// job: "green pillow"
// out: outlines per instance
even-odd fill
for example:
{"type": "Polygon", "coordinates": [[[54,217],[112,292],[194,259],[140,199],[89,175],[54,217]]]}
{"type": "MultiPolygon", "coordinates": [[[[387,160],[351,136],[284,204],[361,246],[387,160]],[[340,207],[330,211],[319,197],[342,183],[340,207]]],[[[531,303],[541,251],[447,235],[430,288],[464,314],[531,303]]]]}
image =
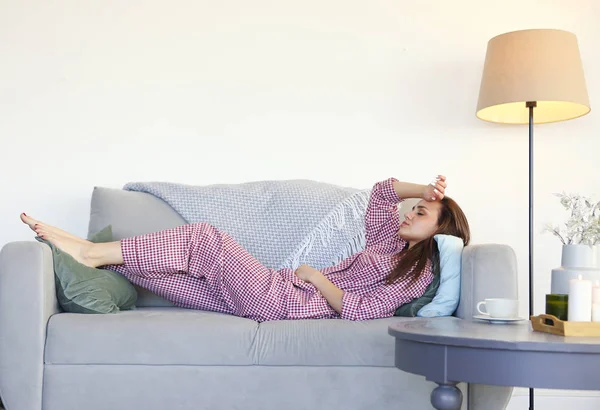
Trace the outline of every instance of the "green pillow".
{"type": "MultiPolygon", "coordinates": [[[[75,313],[116,313],[122,310],[129,310],[134,309],[137,298],[137,293],[134,287],[125,277],[118,273],[110,270],[92,268],[77,262],[74,258],[58,249],[44,239],[36,237],[38,241],[46,244],[52,249],[56,288],[58,301],[64,311],[75,313]]],[[[112,227],[109,225],[92,237],[90,241],[97,243],[112,241],[112,227]]]]}
{"type": "Polygon", "coordinates": [[[436,273],[430,285],[429,284],[424,293],[421,297],[414,299],[410,302],[400,306],[395,312],[394,316],[415,317],[420,309],[431,302],[435,296],[437,291],[440,284],[440,274],[436,273]]]}

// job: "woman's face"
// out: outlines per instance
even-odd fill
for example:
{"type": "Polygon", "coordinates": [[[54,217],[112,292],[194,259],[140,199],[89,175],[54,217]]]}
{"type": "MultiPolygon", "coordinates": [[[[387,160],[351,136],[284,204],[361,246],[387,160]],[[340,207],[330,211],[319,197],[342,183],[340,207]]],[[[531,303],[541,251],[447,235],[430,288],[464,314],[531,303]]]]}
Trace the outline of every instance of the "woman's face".
{"type": "Polygon", "coordinates": [[[404,214],[405,220],[401,225],[399,229],[398,234],[401,238],[408,242],[410,247],[421,241],[433,236],[438,228],[438,219],[442,204],[438,201],[429,201],[421,200],[409,211],[404,214]]]}

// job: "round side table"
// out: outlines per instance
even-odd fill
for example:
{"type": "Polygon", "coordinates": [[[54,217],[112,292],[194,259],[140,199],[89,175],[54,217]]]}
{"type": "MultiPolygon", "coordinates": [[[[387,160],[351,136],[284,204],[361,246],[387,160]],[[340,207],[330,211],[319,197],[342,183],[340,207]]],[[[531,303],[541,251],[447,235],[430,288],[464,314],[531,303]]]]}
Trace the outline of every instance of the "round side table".
{"type": "Polygon", "coordinates": [[[512,324],[491,324],[484,322],[464,320],[455,317],[431,318],[422,318],[394,323],[388,330],[389,334],[395,337],[395,366],[402,370],[423,376],[439,385],[431,394],[431,404],[437,410],[459,410],[462,403],[462,394],[456,386],[460,382],[521,387],[556,389],[600,390],[600,338],[565,337],[533,331],[529,321],[512,324]]]}

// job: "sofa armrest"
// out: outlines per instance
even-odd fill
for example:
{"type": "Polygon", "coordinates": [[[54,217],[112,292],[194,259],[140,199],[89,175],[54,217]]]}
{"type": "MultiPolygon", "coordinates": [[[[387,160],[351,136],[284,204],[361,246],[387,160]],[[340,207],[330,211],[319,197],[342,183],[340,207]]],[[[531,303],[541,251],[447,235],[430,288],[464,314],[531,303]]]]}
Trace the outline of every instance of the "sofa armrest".
{"type": "Polygon", "coordinates": [[[508,298],[517,299],[518,293],[518,285],[516,256],[513,249],[507,245],[495,244],[469,245],[463,249],[461,276],[461,289],[459,305],[455,315],[462,319],[470,319],[477,314],[476,306],[478,302],[486,298],[508,298]]]}
{"type": "MultiPolygon", "coordinates": [[[[516,256],[513,249],[506,245],[492,244],[469,245],[463,249],[461,276],[461,292],[459,305],[455,314],[459,318],[469,320],[477,313],[476,308],[477,303],[483,299],[496,297],[518,299],[518,285],[516,256]]],[[[504,410],[510,400],[513,388],[502,386],[491,386],[475,384],[469,384],[468,391],[468,410],[504,410]]]]}
{"type": "Polygon", "coordinates": [[[52,253],[48,245],[31,241],[7,243],[0,252],[0,390],[5,406],[12,410],[42,410],[42,392],[44,361],[44,351],[47,323],[51,315],[60,312],[56,295],[52,253]]]}

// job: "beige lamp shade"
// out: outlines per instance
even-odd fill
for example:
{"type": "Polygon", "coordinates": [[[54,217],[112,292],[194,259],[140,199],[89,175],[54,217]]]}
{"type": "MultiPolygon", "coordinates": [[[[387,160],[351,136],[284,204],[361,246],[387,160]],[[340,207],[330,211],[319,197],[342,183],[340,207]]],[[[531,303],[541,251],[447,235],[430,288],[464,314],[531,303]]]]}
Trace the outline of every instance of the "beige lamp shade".
{"type": "Polygon", "coordinates": [[[568,120],[582,116],[590,112],[590,107],[580,55],[576,36],[568,31],[549,29],[534,29],[506,33],[492,38],[488,43],[476,114],[482,120],[496,123],[525,124],[529,123],[529,110],[526,106],[526,102],[536,102],[534,113],[534,123],[544,123],[568,120]]]}

